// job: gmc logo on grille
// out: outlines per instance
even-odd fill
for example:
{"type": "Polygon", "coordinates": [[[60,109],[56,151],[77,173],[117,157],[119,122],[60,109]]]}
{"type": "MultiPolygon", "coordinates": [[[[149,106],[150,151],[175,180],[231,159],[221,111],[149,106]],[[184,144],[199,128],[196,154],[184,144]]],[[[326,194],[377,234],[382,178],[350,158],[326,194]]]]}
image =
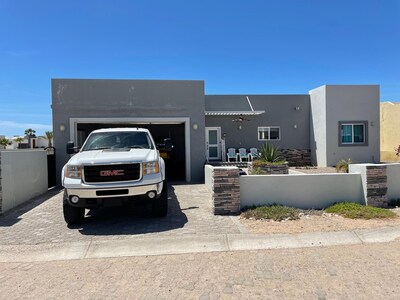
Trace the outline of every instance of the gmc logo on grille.
{"type": "Polygon", "coordinates": [[[123,176],[124,174],[124,170],[104,170],[100,171],[100,176],[104,177],[115,176],[123,176]]]}

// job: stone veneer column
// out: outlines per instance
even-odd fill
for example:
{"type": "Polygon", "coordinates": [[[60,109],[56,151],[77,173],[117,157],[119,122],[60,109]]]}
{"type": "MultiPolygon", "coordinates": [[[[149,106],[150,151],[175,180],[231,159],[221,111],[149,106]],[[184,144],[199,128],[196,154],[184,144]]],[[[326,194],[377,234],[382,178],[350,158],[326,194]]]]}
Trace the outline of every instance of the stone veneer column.
{"type": "Polygon", "coordinates": [[[1,153],[2,153],[0,150],[0,215],[2,212],[2,180],[1,165],[2,167],[1,160],[1,153]]]}
{"type": "Polygon", "coordinates": [[[370,206],[379,207],[388,207],[387,190],[387,181],[386,166],[374,165],[376,166],[366,166],[366,205],[370,206]]]}
{"type": "Polygon", "coordinates": [[[238,214],[240,211],[240,193],[239,170],[237,167],[214,167],[212,173],[212,189],[213,211],[214,215],[219,215],[238,214]]]}

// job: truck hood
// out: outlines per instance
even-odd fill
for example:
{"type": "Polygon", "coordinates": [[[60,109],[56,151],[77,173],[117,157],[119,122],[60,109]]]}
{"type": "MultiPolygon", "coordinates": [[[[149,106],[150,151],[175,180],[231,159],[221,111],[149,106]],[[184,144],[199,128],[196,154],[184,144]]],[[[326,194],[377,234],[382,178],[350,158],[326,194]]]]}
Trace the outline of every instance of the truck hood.
{"type": "Polygon", "coordinates": [[[74,165],[103,164],[122,163],[137,162],[156,161],[158,156],[157,154],[157,150],[151,149],[133,149],[125,150],[118,149],[112,150],[106,149],[108,150],[97,150],[80,152],[76,154],[69,160],[68,165],[74,165]]]}

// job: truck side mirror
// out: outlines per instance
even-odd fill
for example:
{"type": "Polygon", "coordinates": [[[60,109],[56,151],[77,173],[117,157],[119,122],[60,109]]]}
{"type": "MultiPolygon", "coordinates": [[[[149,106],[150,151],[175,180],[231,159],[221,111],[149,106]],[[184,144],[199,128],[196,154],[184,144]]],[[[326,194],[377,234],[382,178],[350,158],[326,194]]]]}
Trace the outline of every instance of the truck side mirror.
{"type": "Polygon", "coordinates": [[[74,143],[73,141],[69,141],[68,143],[67,141],[66,150],[67,154],[73,154],[77,151],[75,151],[74,143]]]}

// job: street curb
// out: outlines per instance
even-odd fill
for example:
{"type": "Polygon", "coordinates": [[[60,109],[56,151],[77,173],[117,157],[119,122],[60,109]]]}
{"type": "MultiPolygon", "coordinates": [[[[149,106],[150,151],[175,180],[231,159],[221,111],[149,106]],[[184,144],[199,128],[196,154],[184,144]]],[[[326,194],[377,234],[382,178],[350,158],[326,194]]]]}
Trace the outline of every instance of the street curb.
{"type": "Polygon", "coordinates": [[[68,243],[29,245],[0,245],[0,262],[37,262],[67,260],[121,257],[138,256],[171,255],[180,254],[231,251],[298,248],[319,247],[355,244],[391,242],[400,238],[400,225],[375,229],[369,229],[335,232],[317,232],[293,234],[271,234],[267,235],[247,234],[196,235],[189,235],[177,237],[129,237],[122,240],[88,241],[68,243]]]}

